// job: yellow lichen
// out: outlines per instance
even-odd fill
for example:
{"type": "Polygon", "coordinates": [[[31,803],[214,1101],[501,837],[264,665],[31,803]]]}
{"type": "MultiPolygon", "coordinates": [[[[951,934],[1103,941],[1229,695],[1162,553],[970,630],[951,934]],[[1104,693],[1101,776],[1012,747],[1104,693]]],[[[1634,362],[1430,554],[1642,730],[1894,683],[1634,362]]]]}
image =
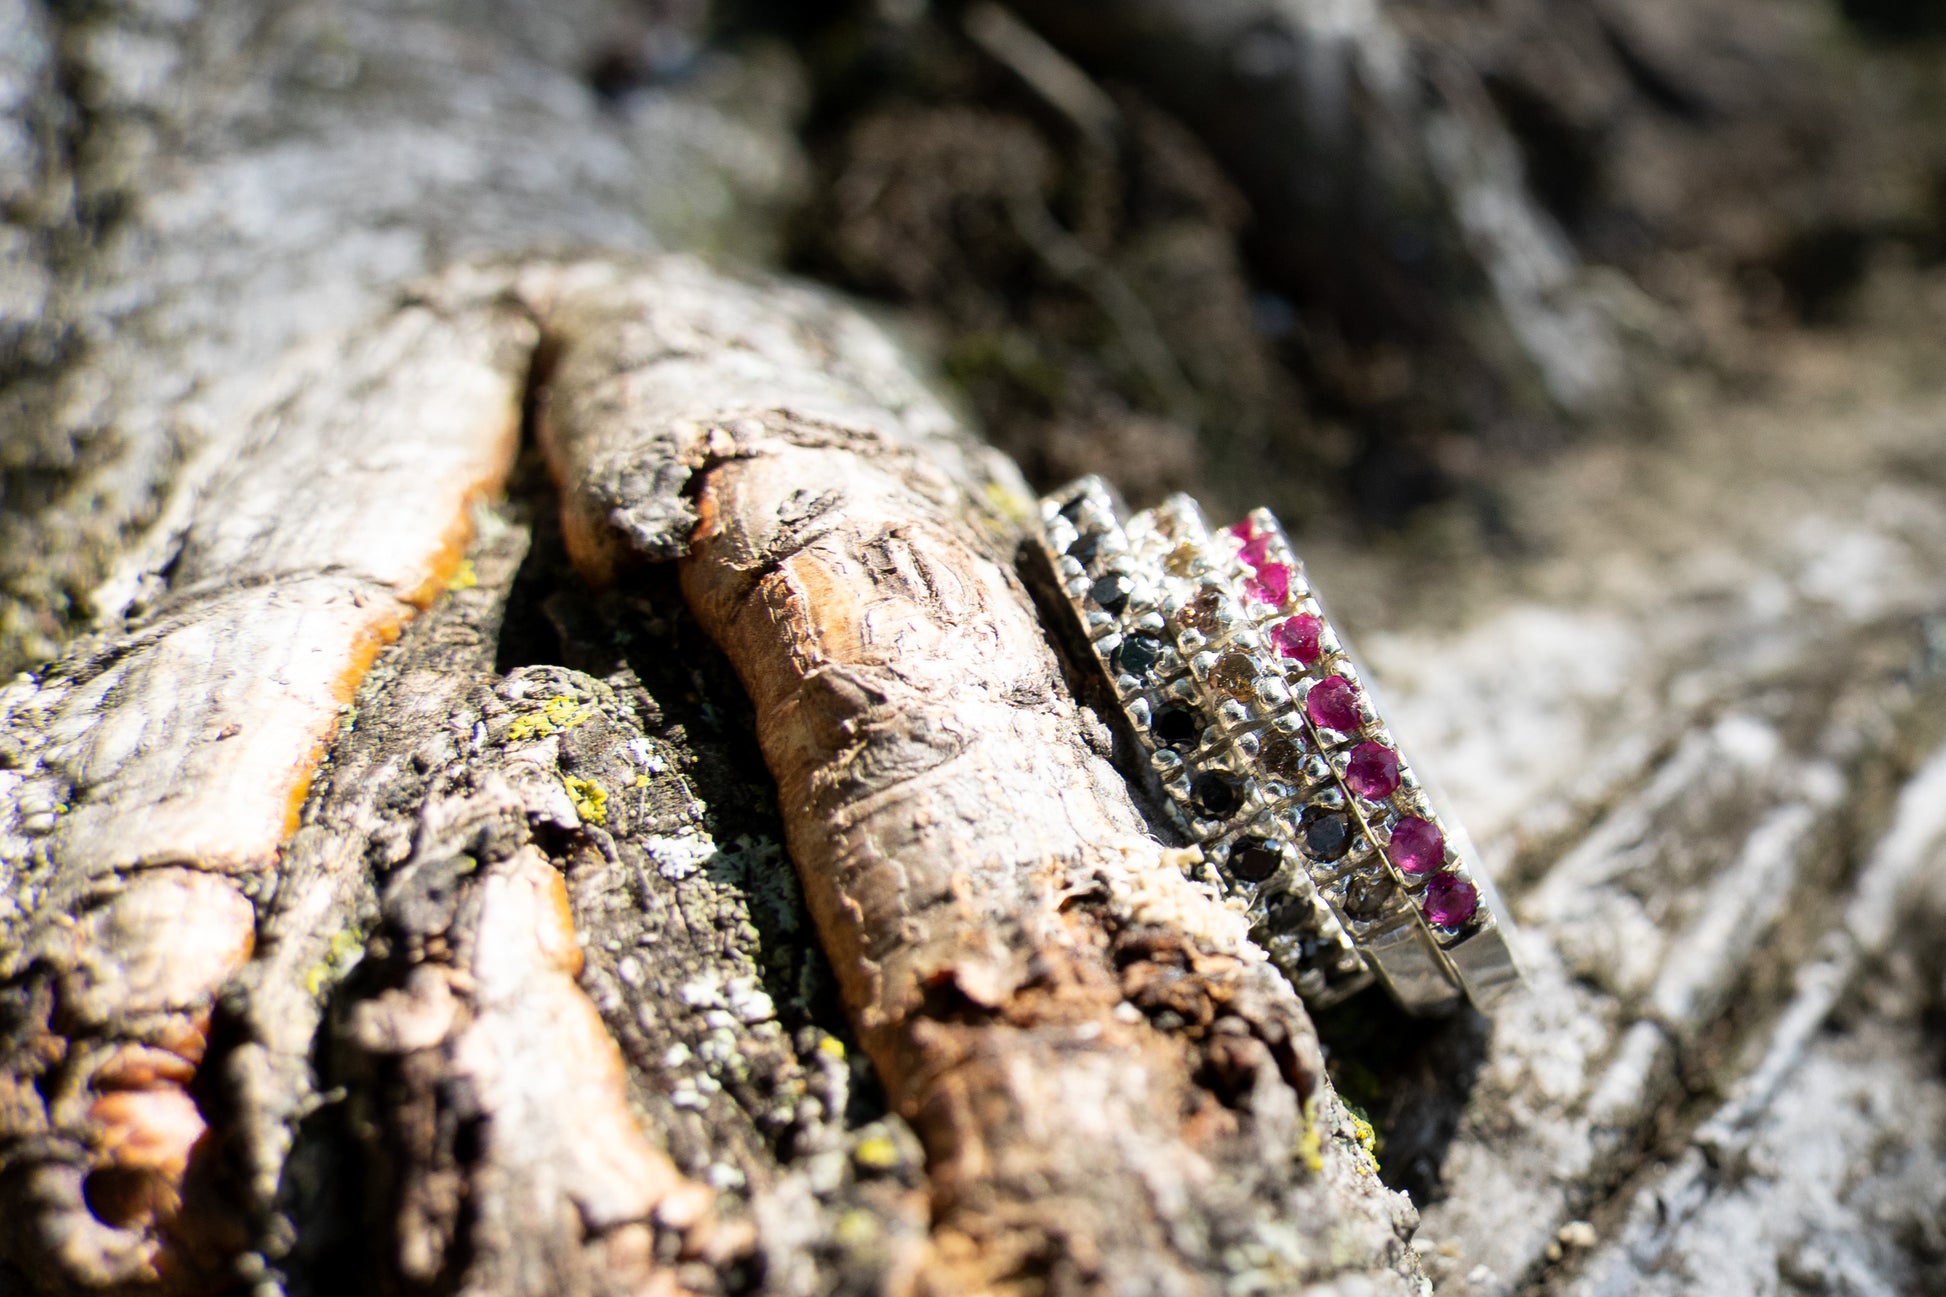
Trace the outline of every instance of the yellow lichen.
{"type": "Polygon", "coordinates": [[[1354,1132],[1366,1155],[1375,1163],[1377,1155],[1377,1135],[1374,1127],[1358,1109],[1348,1109],[1354,1132]]]}
{"type": "Polygon", "coordinates": [[[854,1160],[863,1168],[879,1171],[894,1169],[899,1163],[900,1159],[897,1146],[891,1138],[883,1135],[875,1135],[862,1140],[853,1151],[854,1160]]]}
{"type": "Polygon", "coordinates": [[[478,578],[472,559],[462,559],[453,575],[446,584],[447,591],[452,592],[473,588],[478,585],[478,578]]]}
{"type": "Polygon", "coordinates": [[[1317,1117],[1317,1100],[1314,1096],[1304,1104],[1304,1126],[1295,1151],[1297,1157],[1315,1174],[1324,1171],[1323,1136],[1317,1117]]]}
{"type": "Polygon", "coordinates": [[[304,984],[308,994],[315,998],[321,994],[328,983],[348,969],[363,954],[363,940],[354,930],[342,929],[331,938],[325,958],[309,969],[305,975],[304,984]]]}
{"type": "Polygon", "coordinates": [[[581,705],[572,695],[560,694],[549,699],[539,712],[522,716],[513,721],[506,733],[509,741],[522,742],[559,733],[580,724],[593,714],[594,704],[581,705]]]}
{"type": "Polygon", "coordinates": [[[827,1035],[818,1042],[818,1049],[827,1056],[839,1061],[844,1061],[847,1051],[841,1040],[827,1035]]]}
{"type": "Polygon", "coordinates": [[[988,504],[1002,516],[1018,524],[1037,520],[1032,501],[1018,492],[1010,490],[998,482],[989,481],[983,490],[988,504]]]}
{"type": "Polygon", "coordinates": [[[843,1247],[858,1248],[870,1245],[878,1239],[880,1232],[879,1221],[869,1212],[861,1209],[847,1212],[840,1218],[833,1232],[834,1239],[843,1247]]]}
{"type": "Polygon", "coordinates": [[[605,823],[607,793],[597,782],[573,776],[564,776],[564,783],[577,813],[584,822],[599,824],[605,823]]]}

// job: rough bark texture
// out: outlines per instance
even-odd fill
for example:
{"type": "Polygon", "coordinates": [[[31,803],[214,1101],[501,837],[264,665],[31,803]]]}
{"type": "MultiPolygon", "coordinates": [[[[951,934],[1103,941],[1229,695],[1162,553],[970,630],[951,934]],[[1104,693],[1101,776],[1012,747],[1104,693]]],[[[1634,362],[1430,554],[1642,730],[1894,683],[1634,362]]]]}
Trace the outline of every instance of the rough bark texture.
{"type": "Polygon", "coordinates": [[[677,510],[645,512],[621,483],[657,483],[674,506],[682,487],[701,514],[682,571],[685,594],[749,687],[764,753],[779,786],[788,841],[848,1007],[892,1103],[925,1145],[932,1227],[919,1290],[1206,1291],[1231,1282],[1277,1291],[1350,1272],[1410,1291],[1409,1209],[1380,1186],[1324,1080],[1315,1038],[1291,991],[1248,940],[1244,918],[1189,882],[1145,828],[1061,684],[1059,669],[1011,563],[1029,501],[1010,469],[968,443],[887,352],[814,298],[748,293],[676,271],[627,286],[603,311],[563,311],[564,351],[550,388],[545,439],[564,484],[570,547],[592,578],[614,580],[619,549],[653,557],[689,534],[677,510]]]}

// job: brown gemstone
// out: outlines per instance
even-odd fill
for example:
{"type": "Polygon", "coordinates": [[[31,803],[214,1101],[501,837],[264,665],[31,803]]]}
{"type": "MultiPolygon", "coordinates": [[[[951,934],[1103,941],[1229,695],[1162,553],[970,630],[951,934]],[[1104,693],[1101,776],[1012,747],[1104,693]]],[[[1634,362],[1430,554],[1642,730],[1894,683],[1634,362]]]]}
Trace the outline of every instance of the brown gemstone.
{"type": "Polygon", "coordinates": [[[1165,568],[1170,575],[1180,578],[1186,578],[1193,574],[1199,555],[1195,546],[1185,542],[1174,546],[1164,560],[1165,568]]]}
{"type": "Polygon", "coordinates": [[[1265,742],[1259,750],[1258,761],[1262,769],[1272,777],[1289,784],[1296,785],[1302,783],[1302,765],[1305,755],[1302,747],[1293,737],[1280,735],[1265,742]]]}
{"type": "Polygon", "coordinates": [[[1256,679],[1259,673],[1257,664],[1247,652],[1233,648],[1226,651],[1219,657],[1210,672],[1210,682],[1214,688],[1231,698],[1246,702],[1254,697],[1256,679]]]}
{"type": "Polygon", "coordinates": [[[1364,920],[1377,917],[1382,911],[1391,891],[1389,881],[1369,875],[1362,874],[1352,877],[1345,889],[1345,909],[1347,914],[1356,919],[1364,920]]]}
{"type": "Polygon", "coordinates": [[[1221,591],[1206,586],[1182,608],[1178,616],[1181,624],[1207,634],[1217,630],[1223,602],[1221,591]]]}

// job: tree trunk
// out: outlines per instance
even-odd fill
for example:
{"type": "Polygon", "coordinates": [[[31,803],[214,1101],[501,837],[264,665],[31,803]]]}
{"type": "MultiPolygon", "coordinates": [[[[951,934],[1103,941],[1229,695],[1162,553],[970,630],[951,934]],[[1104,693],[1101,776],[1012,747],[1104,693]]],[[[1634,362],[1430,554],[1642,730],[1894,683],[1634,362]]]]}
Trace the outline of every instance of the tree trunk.
{"type": "MultiPolygon", "coordinates": [[[[908,338],[825,291],[683,254],[775,262],[807,169],[792,135],[807,82],[779,49],[708,50],[697,5],[48,7],[0,0],[6,202],[4,651],[24,672],[0,699],[0,1292],[621,1293],[1613,1293],[1925,1290],[1946,1282],[1946,1090],[1938,1071],[1940,871],[1946,864],[1946,395],[1910,343],[1938,313],[1917,291],[1836,333],[1772,332],[1771,388],[1742,396],[1627,330],[1579,259],[1651,281],[1657,270],[1602,240],[1649,199],[1617,179],[1587,186],[1605,220],[1569,218],[1521,167],[1549,94],[1518,6],[1454,34],[1414,5],[1378,6],[1335,36],[1367,75],[1450,59],[1425,96],[1382,78],[1373,104],[1397,140],[1373,199],[1389,221],[1436,232],[1459,287],[1425,289],[1331,205],[1278,204],[1272,158],[1196,114],[1240,32],[1324,39],[1302,5],[1110,5],[1091,30],[1062,5],[976,6],[945,30],[1074,123],[1136,113],[1089,78],[1127,76],[1198,129],[1266,216],[1308,233],[1316,311],[1361,297],[1441,313],[1476,365],[1591,417],[1632,374],[1668,374],[1658,437],[1588,436],[1541,462],[1496,458],[1490,492],[1367,546],[1326,513],[1290,521],[1422,762],[1443,781],[1515,905],[1529,980],[1495,1014],[1412,1020],[1370,994],[1313,1017],[1145,803],[1017,567],[1038,516],[1032,488],[941,396],[908,338]]],[[[1688,76],[1622,0],[1546,29],[1635,79],[1604,111],[1648,133],[1640,97],[1688,76]]],[[[1111,255],[1016,204],[1009,225],[1129,339],[1152,318],[1111,255]]],[[[1323,166],[1348,162],[1280,68],[1256,62],[1250,121],[1306,131],[1323,166]]],[[[1705,152],[1749,144],[1736,113],[1776,114],[1760,94],[1719,108],[1705,152]]],[[[1792,237],[1750,235],[1741,263],[1784,264],[1792,237]]],[[[1272,461],[1266,498],[1322,496],[1272,461]]]]}

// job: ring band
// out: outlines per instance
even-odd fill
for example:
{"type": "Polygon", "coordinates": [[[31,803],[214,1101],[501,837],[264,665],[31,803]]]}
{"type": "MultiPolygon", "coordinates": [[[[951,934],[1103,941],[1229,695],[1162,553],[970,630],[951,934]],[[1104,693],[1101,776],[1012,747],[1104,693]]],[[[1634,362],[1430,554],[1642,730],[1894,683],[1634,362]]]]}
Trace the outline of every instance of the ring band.
{"type": "Polygon", "coordinates": [[[1406,1008],[1421,1012],[1449,1006],[1463,994],[1484,1009],[1519,978],[1490,881],[1452,819],[1440,815],[1373,706],[1368,688],[1314,595],[1275,517],[1263,509],[1220,533],[1211,532],[1194,501],[1179,495],[1124,522],[1103,480],[1088,476],[1043,500],[1044,556],[1163,793],[1175,826],[1202,849],[1205,868],[1246,906],[1255,935],[1307,1000],[1317,1007],[1342,999],[1377,976],[1406,1008]]]}

